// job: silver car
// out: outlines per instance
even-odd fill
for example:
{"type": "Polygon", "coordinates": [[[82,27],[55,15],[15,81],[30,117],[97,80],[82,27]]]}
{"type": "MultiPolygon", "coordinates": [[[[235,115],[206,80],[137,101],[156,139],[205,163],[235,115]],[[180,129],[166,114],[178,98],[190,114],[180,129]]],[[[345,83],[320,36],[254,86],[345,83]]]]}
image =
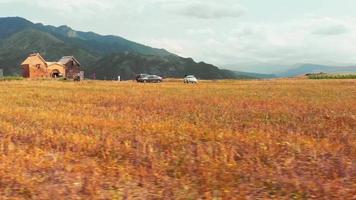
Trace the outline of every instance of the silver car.
{"type": "Polygon", "coordinates": [[[158,83],[163,81],[163,78],[159,76],[155,75],[141,74],[137,76],[136,79],[137,82],[148,83],[158,83]]]}
{"type": "Polygon", "coordinates": [[[189,76],[185,76],[184,81],[184,83],[198,83],[198,81],[196,77],[192,75],[187,75],[189,76]]]}

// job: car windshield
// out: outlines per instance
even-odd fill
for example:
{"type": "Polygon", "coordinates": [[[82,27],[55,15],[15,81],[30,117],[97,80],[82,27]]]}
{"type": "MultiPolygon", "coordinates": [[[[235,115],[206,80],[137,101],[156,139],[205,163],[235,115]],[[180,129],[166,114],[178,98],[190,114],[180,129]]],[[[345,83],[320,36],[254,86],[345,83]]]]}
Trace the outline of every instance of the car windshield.
{"type": "Polygon", "coordinates": [[[190,75],[185,78],[195,78],[195,76],[191,75],[190,75]]]}

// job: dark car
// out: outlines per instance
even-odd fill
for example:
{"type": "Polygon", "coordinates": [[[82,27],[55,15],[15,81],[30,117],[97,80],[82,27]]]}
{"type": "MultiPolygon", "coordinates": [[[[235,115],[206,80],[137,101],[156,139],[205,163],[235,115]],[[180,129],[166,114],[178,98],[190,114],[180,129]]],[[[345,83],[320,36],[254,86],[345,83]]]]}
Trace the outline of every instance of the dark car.
{"type": "Polygon", "coordinates": [[[137,75],[136,80],[137,82],[150,83],[158,83],[163,81],[163,78],[159,76],[155,75],[142,74],[138,74],[140,75],[137,75]]]}

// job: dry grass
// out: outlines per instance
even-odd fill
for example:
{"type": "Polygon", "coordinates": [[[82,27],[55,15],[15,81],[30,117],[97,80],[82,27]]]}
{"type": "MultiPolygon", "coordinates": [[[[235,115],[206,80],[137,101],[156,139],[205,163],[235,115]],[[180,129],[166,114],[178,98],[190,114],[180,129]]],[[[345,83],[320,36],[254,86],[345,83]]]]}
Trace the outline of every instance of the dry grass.
{"type": "Polygon", "coordinates": [[[254,199],[258,198],[295,199],[313,198],[328,199],[356,199],[356,80],[276,80],[272,81],[229,81],[207,82],[196,85],[185,85],[181,83],[148,84],[104,82],[85,82],[79,83],[47,81],[22,81],[0,82],[0,190],[0,199],[254,199]]]}

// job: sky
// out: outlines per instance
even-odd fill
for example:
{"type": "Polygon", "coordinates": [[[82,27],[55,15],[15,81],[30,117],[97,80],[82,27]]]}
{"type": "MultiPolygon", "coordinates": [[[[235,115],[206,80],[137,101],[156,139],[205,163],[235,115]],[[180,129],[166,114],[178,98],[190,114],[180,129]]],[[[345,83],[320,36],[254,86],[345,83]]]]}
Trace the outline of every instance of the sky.
{"type": "Polygon", "coordinates": [[[18,16],[23,17],[33,22],[56,26],[67,25],[76,30],[85,31],[92,31],[100,34],[121,36],[140,43],[159,48],[164,48],[183,57],[191,57],[198,61],[202,61],[216,65],[223,68],[254,72],[272,73],[281,71],[302,63],[309,63],[341,66],[356,65],[356,21],[356,0],[129,0],[30,0],[0,0],[0,12],[2,17],[11,16],[18,16]]]}

